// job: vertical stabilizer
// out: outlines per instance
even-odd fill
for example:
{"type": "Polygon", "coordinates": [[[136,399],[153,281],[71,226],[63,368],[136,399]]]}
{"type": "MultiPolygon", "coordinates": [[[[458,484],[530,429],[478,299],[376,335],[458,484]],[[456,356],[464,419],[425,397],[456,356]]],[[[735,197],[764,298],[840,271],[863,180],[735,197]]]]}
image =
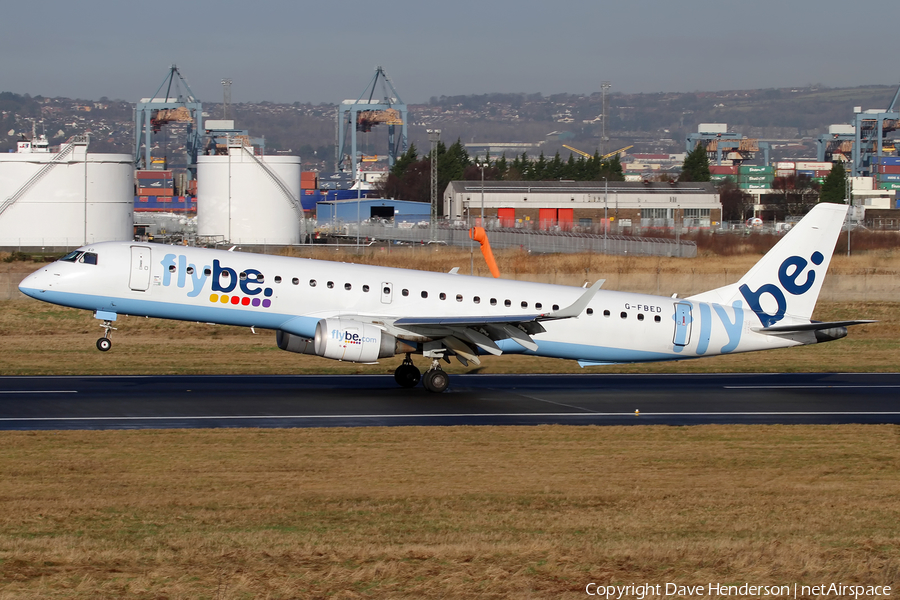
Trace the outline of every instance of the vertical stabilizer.
{"type": "Polygon", "coordinates": [[[737,283],[696,295],[688,299],[730,305],[737,301],[754,312],[758,316],[763,327],[810,320],[813,311],[840,232],[848,209],[847,205],[819,203],[795,226],[756,264],[737,283]]]}

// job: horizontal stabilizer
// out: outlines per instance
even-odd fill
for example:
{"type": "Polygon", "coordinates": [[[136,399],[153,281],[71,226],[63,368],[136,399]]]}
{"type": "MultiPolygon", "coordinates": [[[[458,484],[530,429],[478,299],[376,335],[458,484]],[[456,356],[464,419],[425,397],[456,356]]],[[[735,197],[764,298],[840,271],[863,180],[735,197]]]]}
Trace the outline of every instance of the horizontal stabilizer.
{"type": "Polygon", "coordinates": [[[776,334],[797,332],[804,331],[815,331],[862,324],[875,323],[875,320],[851,320],[849,321],[821,322],[814,322],[803,324],[773,326],[764,328],[750,328],[754,331],[761,333],[769,333],[776,334]]]}

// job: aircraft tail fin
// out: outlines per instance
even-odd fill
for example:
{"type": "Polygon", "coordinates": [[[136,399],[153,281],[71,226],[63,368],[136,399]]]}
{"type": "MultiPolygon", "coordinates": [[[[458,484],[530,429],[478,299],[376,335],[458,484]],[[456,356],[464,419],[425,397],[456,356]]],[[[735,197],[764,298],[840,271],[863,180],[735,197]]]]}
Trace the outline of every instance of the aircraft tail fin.
{"type": "Polygon", "coordinates": [[[738,301],[758,315],[762,327],[771,327],[789,315],[789,322],[807,320],[811,318],[839,234],[842,228],[848,207],[840,204],[819,203],[736,283],[690,297],[691,300],[730,305],[738,301]]]}

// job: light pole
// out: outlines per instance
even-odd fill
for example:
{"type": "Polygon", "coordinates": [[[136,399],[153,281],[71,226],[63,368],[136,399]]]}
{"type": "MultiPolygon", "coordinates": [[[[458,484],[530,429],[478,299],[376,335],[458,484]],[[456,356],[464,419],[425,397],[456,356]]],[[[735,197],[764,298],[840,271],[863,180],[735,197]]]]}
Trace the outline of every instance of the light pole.
{"type": "Polygon", "coordinates": [[[609,225],[608,218],[608,177],[603,177],[604,185],[604,240],[603,249],[605,255],[607,252],[607,242],[609,225]]]}
{"type": "Polygon", "coordinates": [[[479,166],[481,170],[481,227],[484,228],[485,227],[484,216],[484,170],[489,165],[485,162],[480,162],[479,166]]]}

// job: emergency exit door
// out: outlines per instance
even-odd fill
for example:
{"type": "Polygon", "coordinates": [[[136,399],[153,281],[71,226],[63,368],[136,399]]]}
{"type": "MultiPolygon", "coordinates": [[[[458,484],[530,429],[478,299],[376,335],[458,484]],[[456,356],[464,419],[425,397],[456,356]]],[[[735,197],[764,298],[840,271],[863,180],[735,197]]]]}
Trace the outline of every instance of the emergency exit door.
{"type": "Polygon", "coordinates": [[[151,250],[147,247],[131,246],[131,253],[130,289],[136,291],[147,291],[149,287],[151,275],[151,250]]]}

